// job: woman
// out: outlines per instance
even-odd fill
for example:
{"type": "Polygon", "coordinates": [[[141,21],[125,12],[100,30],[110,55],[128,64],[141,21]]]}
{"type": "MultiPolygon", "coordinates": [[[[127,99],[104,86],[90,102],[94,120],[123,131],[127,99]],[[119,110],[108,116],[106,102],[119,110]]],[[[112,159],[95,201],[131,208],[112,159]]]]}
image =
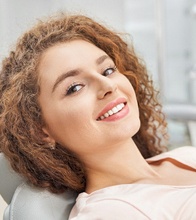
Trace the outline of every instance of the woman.
{"type": "Polygon", "coordinates": [[[162,153],[165,149],[164,144],[166,137],[165,129],[166,125],[160,106],[156,99],[157,93],[153,90],[152,82],[148,77],[145,67],[135,54],[133,47],[127,45],[118,34],[104,27],[87,17],[78,15],[69,16],[63,15],[39,23],[20,38],[15,49],[3,62],[0,78],[0,105],[1,151],[8,157],[14,170],[24,175],[33,184],[39,187],[47,188],[51,191],[57,193],[70,189],[81,193],[70,215],[70,219],[186,219],[190,219],[195,217],[193,205],[196,200],[196,153],[194,148],[189,147],[181,148],[171,152],[162,153]],[[186,209],[186,215],[180,212],[182,208],[186,209]]]}

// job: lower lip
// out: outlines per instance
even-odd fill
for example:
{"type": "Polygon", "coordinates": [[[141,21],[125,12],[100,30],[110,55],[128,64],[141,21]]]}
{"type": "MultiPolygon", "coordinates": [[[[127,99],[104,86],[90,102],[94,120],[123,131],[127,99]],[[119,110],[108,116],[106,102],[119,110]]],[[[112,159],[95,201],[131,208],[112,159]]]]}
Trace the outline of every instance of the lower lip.
{"type": "Polygon", "coordinates": [[[100,122],[103,121],[111,122],[114,121],[119,120],[123,118],[129,113],[129,109],[127,103],[124,108],[120,111],[119,112],[108,117],[103,119],[104,120],[100,120],[100,122]]]}

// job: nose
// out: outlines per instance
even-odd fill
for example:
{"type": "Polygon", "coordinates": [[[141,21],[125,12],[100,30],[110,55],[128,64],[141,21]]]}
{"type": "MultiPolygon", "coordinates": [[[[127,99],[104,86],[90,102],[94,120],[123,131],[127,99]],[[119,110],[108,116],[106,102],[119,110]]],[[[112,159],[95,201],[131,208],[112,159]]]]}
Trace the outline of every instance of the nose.
{"type": "Polygon", "coordinates": [[[98,88],[97,97],[98,99],[102,99],[109,95],[113,93],[117,90],[117,85],[114,80],[104,76],[100,75],[99,79],[97,79],[98,88]]]}

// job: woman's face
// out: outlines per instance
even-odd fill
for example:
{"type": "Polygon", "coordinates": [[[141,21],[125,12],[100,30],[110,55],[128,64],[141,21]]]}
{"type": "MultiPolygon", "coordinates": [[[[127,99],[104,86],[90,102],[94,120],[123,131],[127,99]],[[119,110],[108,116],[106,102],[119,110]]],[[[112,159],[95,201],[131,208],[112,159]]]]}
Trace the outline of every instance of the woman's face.
{"type": "Polygon", "coordinates": [[[73,151],[79,156],[98,152],[123,142],[130,138],[138,131],[140,124],[137,101],[134,91],[132,86],[126,77],[118,71],[112,59],[102,50],[90,43],[82,40],[75,40],[70,42],[59,44],[48,49],[43,55],[39,67],[39,76],[41,91],[39,99],[45,124],[43,129],[47,136],[46,138],[48,142],[57,142],[73,151]]]}

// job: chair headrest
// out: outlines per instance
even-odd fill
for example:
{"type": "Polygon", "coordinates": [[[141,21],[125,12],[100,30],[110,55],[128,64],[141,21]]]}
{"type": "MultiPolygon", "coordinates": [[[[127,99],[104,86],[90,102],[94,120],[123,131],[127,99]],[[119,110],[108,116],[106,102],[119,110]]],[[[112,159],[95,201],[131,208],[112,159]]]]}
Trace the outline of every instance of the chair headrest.
{"type": "Polygon", "coordinates": [[[4,153],[0,153],[0,193],[2,197],[8,205],[10,203],[13,195],[16,189],[24,180],[24,179],[15,172],[14,172],[9,163],[3,154],[4,153]]]}

